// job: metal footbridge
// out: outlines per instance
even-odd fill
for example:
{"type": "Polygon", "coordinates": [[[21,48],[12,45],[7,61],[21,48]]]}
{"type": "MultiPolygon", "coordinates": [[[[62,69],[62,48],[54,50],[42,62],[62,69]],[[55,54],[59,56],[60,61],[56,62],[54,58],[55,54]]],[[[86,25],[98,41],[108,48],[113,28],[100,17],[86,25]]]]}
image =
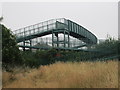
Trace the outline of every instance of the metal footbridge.
{"type": "Polygon", "coordinates": [[[97,44],[97,37],[92,33],[88,30],[82,26],[68,19],[62,18],[58,18],[60,19],[53,19],[36,24],[25,27],[14,31],[13,33],[15,34],[18,45],[23,48],[24,51],[26,49],[24,48],[37,49],[47,49],[51,48],[64,49],[71,49],[76,50],[82,48],[80,47],[95,45],[93,44],[97,44]],[[49,37],[47,37],[44,36],[48,36],[49,37]],[[46,37],[45,38],[44,38],[42,37],[46,37]]]}

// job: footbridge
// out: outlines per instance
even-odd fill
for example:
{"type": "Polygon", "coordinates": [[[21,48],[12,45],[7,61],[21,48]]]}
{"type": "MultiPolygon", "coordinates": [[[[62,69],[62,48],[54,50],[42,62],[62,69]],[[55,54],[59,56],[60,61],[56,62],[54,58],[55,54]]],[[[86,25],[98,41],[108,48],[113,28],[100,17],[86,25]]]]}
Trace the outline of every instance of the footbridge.
{"type": "Polygon", "coordinates": [[[97,43],[97,37],[92,33],[88,30],[82,26],[68,19],[62,18],[58,18],[60,19],[53,19],[39,23],[22,28],[18,29],[13,32],[16,37],[18,45],[24,49],[25,51],[25,48],[36,49],[47,49],[51,48],[64,49],[70,49],[77,50],[81,48],[82,47],[89,46],[93,45],[97,43]],[[48,37],[45,37],[46,36],[48,37]]]}

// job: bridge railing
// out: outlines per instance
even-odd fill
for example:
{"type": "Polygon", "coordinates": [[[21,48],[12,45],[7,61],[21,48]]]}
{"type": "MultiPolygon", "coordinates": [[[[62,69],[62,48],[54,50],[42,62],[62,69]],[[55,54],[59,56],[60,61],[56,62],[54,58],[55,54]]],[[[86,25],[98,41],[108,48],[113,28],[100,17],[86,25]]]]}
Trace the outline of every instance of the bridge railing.
{"type": "Polygon", "coordinates": [[[67,20],[63,19],[65,18],[61,18],[59,19],[54,19],[43,22],[33,25],[28,26],[14,31],[13,33],[16,35],[16,38],[21,38],[32,35],[44,32],[50,30],[57,28],[56,27],[56,22],[66,23],[67,25],[67,20]]]}

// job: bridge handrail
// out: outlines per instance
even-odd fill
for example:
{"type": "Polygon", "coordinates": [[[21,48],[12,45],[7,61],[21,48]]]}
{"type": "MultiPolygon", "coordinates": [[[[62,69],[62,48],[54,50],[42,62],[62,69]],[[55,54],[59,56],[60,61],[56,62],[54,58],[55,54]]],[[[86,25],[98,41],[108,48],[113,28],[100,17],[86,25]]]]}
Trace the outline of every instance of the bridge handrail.
{"type": "Polygon", "coordinates": [[[65,19],[64,18],[59,18],[59,19],[53,19],[43,22],[37,24],[32,25],[16,30],[13,32],[17,37],[21,37],[22,36],[24,37],[25,36],[31,35],[39,32],[47,31],[51,29],[55,29],[55,24],[56,24],[56,21],[59,21],[59,22],[65,23],[65,19]],[[35,30],[37,30],[37,32],[35,30]],[[38,30],[37,29],[38,29],[38,30]],[[32,31],[33,30],[33,31],[32,31]],[[33,31],[34,31],[34,32],[33,31]],[[32,32],[32,33],[31,33],[32,32]],[[28,34],[29,33],[29,34],[28,34]]]}

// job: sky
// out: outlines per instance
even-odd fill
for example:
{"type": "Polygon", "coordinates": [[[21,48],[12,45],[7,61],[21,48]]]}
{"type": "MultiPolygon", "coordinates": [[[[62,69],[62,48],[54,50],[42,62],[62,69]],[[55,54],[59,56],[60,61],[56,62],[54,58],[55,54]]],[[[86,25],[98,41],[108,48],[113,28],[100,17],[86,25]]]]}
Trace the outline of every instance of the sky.
{"type": "Polygon", "coordinates": [[[107,37],[107,33],[108,34],[113,37],[116,38],[118,37],[118,3],[116,2],[3,2],[2,5],[2,14],[0,14],[4,17],[3,24],[5,25],[13,31],[20,28],[34,24],[51,19],[60,18],[64,18],[69,19],[81,25],[97,36],[97,38],[101,39],[105,39],[107,37]]]}

